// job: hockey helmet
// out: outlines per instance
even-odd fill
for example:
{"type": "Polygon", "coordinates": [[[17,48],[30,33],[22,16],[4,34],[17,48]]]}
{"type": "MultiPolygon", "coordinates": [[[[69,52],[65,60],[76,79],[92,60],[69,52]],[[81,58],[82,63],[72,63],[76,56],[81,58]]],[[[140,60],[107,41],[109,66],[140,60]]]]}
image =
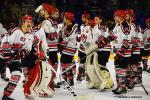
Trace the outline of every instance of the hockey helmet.
{"type": "Polygon", "coordinates": [[[125,12],[122,10],[116,10],[114,14],[116,16],[124,18],[125,16],[125,12]]]}
{"type": "Polygon", "coordinates": [[[126,13],[124,14],[134,15],[134,10],[130,9],[126,9],[124,12],[126,13]]]}
{"type": "Polygon", "coordinates": [[[24,15],[22,18],[23,21],[28,20],[33,20],[32,16],[30,15],[24,15]]]}
{"type": "Polygon", "coordinates": [[[73,13],[71,12],[65,12],[64,17],[72,22],[75,21],[75,18],[73,13]]]}
{"type": "Polygon", "coordinates": [[[37,13],[39,13],[40,10],[43,9],[47,11],[48,13],[49,14],[50,14],[55,11],[55,7],[54,7],[51,5],[47,3],[43,3],[42,5],[38,6],[36,10],[34,11],[37,13]]]}

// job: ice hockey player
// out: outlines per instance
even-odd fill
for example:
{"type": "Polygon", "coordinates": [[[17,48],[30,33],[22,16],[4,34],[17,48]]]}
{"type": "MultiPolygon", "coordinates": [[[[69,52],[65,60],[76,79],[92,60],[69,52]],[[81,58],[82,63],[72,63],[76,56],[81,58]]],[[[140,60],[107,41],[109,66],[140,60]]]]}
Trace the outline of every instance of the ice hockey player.
{"type": "Polygon", "coordinates": [[[127,69],[127,80],[128,78],[127,85],[128,89],[133,89],[135,84],[141,82],[142,78],[142,70],[141,61],[142,59],[141,52],[143,45],[142,47],[143,41],[143,37],[141,31],[141,29],[139,25],[135,23],[135,15],[133,10],[132,9],[128,9],[126,10],[125,11],[125,18],[127,23],[130,27],[130,34],[132,34],[131,43],[132,47],[132,51],[130,52],[132,52],[131,56],[129,60],[129,65],[127,69]]]}
{"type": "Polygon", "coordinates": [[[90,18],[90,14],[86,14],[86,13],[82,15],[82,25],[80,27],[80,35],[78,36],[79,44],[78,49],[79,49],[78,53],[79,59],[82,59],[80,62],[80,64],[78,70],[77,79],[76,80],[80,82],[81,80],[82,82],[82,80],[85,76],[85,66],[86,58],[85,55],[86,57],[85,51],[85,46],[89,43],[91,43],[92,39],[92,29],[90,25],[89,24],[90,18]],[[84,59],[81,58],[85,57],[84,59]]]}
{"type": "Polygon", "coordinates": [[[46,35],[43,27],[42,26],[42,21],[39,17],[41,16],[35,15],[33,18],[34,28],[33,26],[31,34],[38,40],[35,41],[39,42],[39,48],[38,46],[34,46],[32,49],[32,50],[29,55],[26,56],[22,61],[22,66],[28,68],[28,71],[27,80],[24,85],[24,93],[25,97],[29,99],[33,99],[34,98],[32,94],[34,89],[38,95],[38,96],[43,97],[50,97],[54,94],[52,89],[48,88],[48,85],[51,78],[51,70],[49,66],[44,63],[47,63],[41,60],[44,59],[45,61],[45,58],[48,59],[47,52],[48,47],[47,44],[46,39],[46,35]],[[39,52],[36,53],[40,53],[41,57],[37,57],[37,55],[35,55],[36,50],[34,49],[36,49],[40,48],[39,52]]]}
{"type": "Polygon", "coordinates": [[[33,42],[33,38],[32,35],[28,34],[31,30],[32,24],[32,18],[30,15],[26,15],[22,17],[22,23],[20,28],[18,27],[11,30],[4,36],[2,41],[1,48],[0,68],[4,68],[5,67],[7,63],[9,63],[9,67],[11,74],[11,78],[7,85],[4,89],[4,94],[2,98],[2,100],[15,100],[11,98],[10,97],[17,85],[19,80],[20,80],[21,76],[21,71],[22,73],[21,66],[21,61],[20,63],[21,58],[25,56],[25,54],[29,54],[27,53],[31,51],[31,50],[33,42]]]}
{"type": "Polygon", "coordinates": [[[126,85],[126,70],[128,66],[130,55],[131,57],[131,41],[130,26],[126,23],[125,18],[125,14],[123,10],[116,10],[114,14],[114,18],[116,25],[113,30],[113,33],[116,34],[117,39],[116,40],[115,50],[114,51],[116,55],[115,58],[115,63],[114,61],[115,65],[116,75],[117,84],[117,88],[111,91],[115,94],[122,94],[127,92],[126,85]]]}
{"type": "MultiPolygon", "coordinates": [[[[57,29],[58,27],[56,21],[57,23],[56,19],[57,21],[59,11],[53,6],[46,3],[45,3],[41,5],[36,9],[36,13],[37,11],[44,19],[44,21],[42,23],[43,28],[44,28],[46,35],[46,37],[48,45],[48,54],[49,58],[52,63],[52,65],[57,71],[58,61],[57,53],[58,51],[58,36],[57,29]]],[[[53,71],[52,76],[52,78],[50,84],[49,83],[50,88],[54,90],[54,82],[55,74],[53,71]]],[[[58,88],[60,87],[56,85],[56,88],[58,88]]]]}
{"type": "MultiPolygon", "coordinates": [[[[62,40],[61,44],[62,46],[61,64],[62,72],[66,70],[70,67],[72,66],[73,60],[74,55],[77,49],[77,41],[76,39],[78,34],[77,31],[78,33],[77,29],[78,25],[76,24],[75,23],[75,17],[73,13],[71,12],[65,12],[64,15],[64,21],[63,19],[64,26],[63,31],[61,36],[62,40]]],[[[63,78],[68,82],[70,86],[73,86],[74,84],[74,70],[76,69],[72,68],[68,70],[68,71],[63,74],[63,78]]]]}
{"type": "Polygon", "coordinates": [[[148,57],[150,54],[150,18],[147,18],[146,21],[146,29],[144,31],[143,36],[144,46],[143,59],[142,58],[143,65],[143,69],[144,71],[148,71],[150,74],[150,68],[148,68],[148,57]]]}
{"type": "MultiPolygon", "coordinates": [[[[3,26],[1,22],[0,24],[0,45],[2,40],[2,39],[7,32],[7,31],[3,26]]],[[[3,79],[5,81],[9,81],[9,78],[6,77],[6,66],[3,71],[1,73],[1,79],[3,79]]]]}
{"type": "MultiPolygon", "coordinates": [[[[104,24],[102,17],[103,16],[97,15],[96,15],[94,19],[95,19],[95,26],[93,30],[93,38],[96,39],[99,37],[99,39],[101,38],[105,38],[103,37],[107,38],[109,35],[109,30],[107,26],[105,25],[104,24]]],[[[98,57],[98,63],[103,66],[106,67],[106,65],[108,61],[110,55],[111,47],[110,43],[108,43],[108,44],[103,47],[104,48],[99,48],[98,53],[97,51],[98,57]]]]}
{"type": "MultiPolygon", "coordinates": [[[[112,88],[112,84],[113,84],[112,80],[110,76],[110,74],[107,68],[106,69],[106,64],[108,61],[110,53],[111,47],[110,42],[114,40],[112,39],[112,40],[108,38],[112,38],[110,33],[109,34],[109,30],[107,26],[103,24],[102,19],[103,18],[99,15],[96,15],[94,20],[95,24],[95,25],[92,31],[92,39],[91,44],[92,44],[91,47],[91,48],[95,48],[94,44],[93,44],[93,42],[97,44],[98,44],[98,48],[97,49],[99,50],[95,51],[95,53],[90,57],[89,55],[87,58],[86,69],[88,70],[86,70],[89,77],[88,88],[96,88],[100,90],[101,91],[103,91],[106,87],[107,89],[112,88]],[[94,70],[94,73],[90,72],[89,68],[94,70]]],[[[93,50],[89,50],[90,52],[93,50]]]]}

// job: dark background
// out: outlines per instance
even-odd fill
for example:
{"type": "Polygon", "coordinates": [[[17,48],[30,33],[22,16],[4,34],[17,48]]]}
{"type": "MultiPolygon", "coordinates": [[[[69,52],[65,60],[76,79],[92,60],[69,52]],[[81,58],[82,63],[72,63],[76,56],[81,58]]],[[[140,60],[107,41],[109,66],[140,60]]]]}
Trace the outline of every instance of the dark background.
{"type": "Polygon", "coordinates": [[[81,17],[82,13],[87,12],[88,12],[93,16],[98,13],[101,14],[106,21],[111,20],[113,20],[113,12],[117,9],[125,9],[130,8],[135,10],[137,22],[141,24],[142,27],[146,26],[145,25],[145,19],[148,17],[150,17],[150,0],[0,0],[0,22],[4,24],[4,26],[8,29],[13,26],[18,26],[20,17],[25,14],[32,14],[37,6],[45,2],[49,3],[57,7],[60,11],[61,12],[67,11],[71,11],[75,13],[76,17],[76,21],[80,24],[81,24],[81,17]]]}

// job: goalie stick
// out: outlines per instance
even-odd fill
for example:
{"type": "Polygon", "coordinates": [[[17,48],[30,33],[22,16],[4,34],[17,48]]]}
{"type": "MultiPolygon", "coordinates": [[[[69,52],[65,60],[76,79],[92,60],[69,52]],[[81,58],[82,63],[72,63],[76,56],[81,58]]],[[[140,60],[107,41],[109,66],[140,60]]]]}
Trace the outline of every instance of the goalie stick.
{"type": "MultiPolygon", "coordinates": [[[[76,100],[92,100],[92,97],[87,95],[78,96],[76,92],[73,90],[75,89],[73,89],[69,86],[68,82],[67,82],[62,78],[62,74],[60,73],[59,75],[62,80],[62,84],[66,87],[65,88],[69,89],[68,90],[72,95],[72,96],[76,98],[76,100]]],[[[47,59],[45,59],[46,61],[50,66],[51,70],[55,73],[56,73],[56,71],[51,65],[49,60],[47,59]]]]}
{"type": "MultiPolygon", "coordinates": [[[[71,94],[75,97],[77,96],[76,92],[71,88],[67,82],[63,79],[61,75],[63,74],[59,73],[61,74],[59,75],[62,80],[62,84],[68,89],[71,94]]],[[[46,61],[50,66],[51,70],[55,73],[57,73],[55,69],[51,66],[49,60],[47,58],[46,61]]]]}

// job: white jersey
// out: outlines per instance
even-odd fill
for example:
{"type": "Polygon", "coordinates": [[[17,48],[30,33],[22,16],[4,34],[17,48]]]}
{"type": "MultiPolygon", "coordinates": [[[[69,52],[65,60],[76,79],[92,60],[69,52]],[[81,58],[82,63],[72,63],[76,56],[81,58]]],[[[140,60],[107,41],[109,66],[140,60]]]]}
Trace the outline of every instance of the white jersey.
{"type": "Polygon", "coordinates": [[[54,23],[52,19],[48,18],[48,19],[43,21],[42,26],[44,29],[46,34],[46,38],[48,39],[46,39],[48,44],[49,50],[50,51],[57,51],[58,49],[58,37],[56,36],[57,34],[57,28],[58,28],[57,24],[54,23]]]}
{"type": "Polygon", "coordinates": [[[22,45],[22,48],[20,49],[24,49],[27,50],[29,53],[31,51],[34,38],[33,35],[32,35],[28,33],[23,33],[21,29],[19,28],[15,28],[13,29],[10,31],[9,31],[7,35],[6,34],[2,40],[2,44],[6,42],[10,43],[12,45],[17,44],[22,45]]]}
{"type": "Polygon", "coordinates": [[[60,34],[62,33],[64,26],[63,22],[62,24],[61,22],[59,25],[58,23],[57,33],[60,34]]]}
{"type": "Polygon", "coordinates": [[[150,28],[146,28],[143,35],[144,48],[144,50],[150,50],[150,28]]]}
{"type": "Polygon", "coordinates": [[[72,25],[74,26],[64,26],[64,28],[62,34],[63,40],[62,44],[65,43],[64,49],[63,49],[62,53],[73,56],[75,54],[77,47],[77,36],[78,34],[77,29],[78,25],[76,24],[72,25]],[[72,30],[68,30],[68,27],[72,28],[70,29],[72,30]],[[66,33],[70,35],[68,36],[66,36],[66,33]]]}
{"type": "MultiPolygon", "coordinates": [[[[93,33],[93,42],[95,42],[99,36],[106,37],[110,36],[109,35],[109,30],[107,26],[98,24],[99,25],[94,26],[93,33]]],[[[99,48],[99,51],[111,51],[111,47],[110,43],[107,44],[103,47],[105,48],[99,48]]]]}
{"type": "Polygon", "coordinates": [[[35,27],[32,32],[32,33],[33,36],[37,36],[40,41],[42,41],[42,47],[46,55],[47,55],[48,45],[46,39],[46,37],[45,32],[43,27],[35,27]]]}
{"type": "Polygon", "coordinates": [[[80,41],[79,44],[78,49],[82,52],[84,52],[85,49],[87,44],[91,43],[92,41],[93,36],[92,33],[92,28],[88,25],[81,25],[80,28],[80,35],[77,36],[80,37],[83,35],[86,37],[85,39],[80,41]]]}
{"type": "Polygon", "coordinates": [[[141,48],[143,48],[142,41],[143,43],[143,37],[141,32],[141,28],[138,26],[137,26],[133,23],[129,26],[131,27],[131,31],[130,31],[132,35],[132,36],[131,40],[132,38],[136,38],[140,39],[141,43],[137,44],[139,45],[133,48],[132,49],[132,54],[140,54],[141,48]]]}
{"type": "MultiPolygon", "coordinates": [[[[123,25],[116,24],[116,25],[113,30],[113,32],[117,38],[116,41],[115,47],[116,49],[120,49],[122,46],[124,40],[129,40],[127,41],[131,42],[132,33],[131,35],[130,32],[132,30],[125,28],[124,30],[123,25]]],[[[131,50],[132,46],[130,45],[129,49],[125,52],[124,57],[130,57],[131,55],[131,50]]]]}

